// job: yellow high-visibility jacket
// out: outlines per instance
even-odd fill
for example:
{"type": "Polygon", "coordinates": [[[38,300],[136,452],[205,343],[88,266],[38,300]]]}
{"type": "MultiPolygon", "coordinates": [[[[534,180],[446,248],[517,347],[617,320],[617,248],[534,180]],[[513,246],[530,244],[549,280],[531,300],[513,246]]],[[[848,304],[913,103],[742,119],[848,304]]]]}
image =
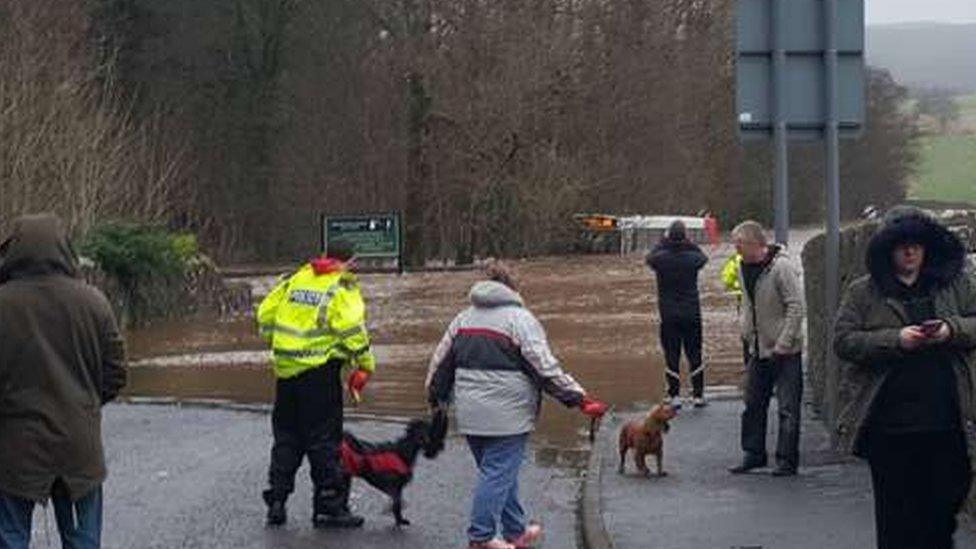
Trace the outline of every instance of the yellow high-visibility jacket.
{"type": "Polygon", "coordinates": [[[341,360],[345,367],[356,367],[372,373],[375,368],[375,358],[371,350],[365,320],[365,305],[356,275],[341,269],[318,275],[309,263],[295,274],[279,283],[261,303],[257,311],[257,319],[262,337],[269,343],[272,349],[275,374],[280,379],[290,378],[334,360],[341,360]]]}
{"type": "Polygon", "coordinates": [[[734,295],[738,298],[741,298],[742,292],[739,273],[742,260],[742,256],[736,252],[725,263],[721,272],[722,281],[726,290],[734,295]]]}

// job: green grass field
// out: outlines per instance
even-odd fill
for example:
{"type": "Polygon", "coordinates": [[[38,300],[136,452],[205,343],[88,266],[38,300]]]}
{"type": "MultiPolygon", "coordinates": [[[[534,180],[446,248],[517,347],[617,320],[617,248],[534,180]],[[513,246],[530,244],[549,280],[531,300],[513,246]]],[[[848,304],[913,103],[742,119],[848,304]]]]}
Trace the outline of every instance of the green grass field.
{"type": "Polygon", "coordinates": [[[941,135],[925,136],[921,141],[920,160],[917,178],[910,194],[913,198],[950,201],[961,201],[976,204],[976,94],[957,97],[957,102],[960,108],[959,128],[963,134],[941,135]]]}
{"type": "Polygon", "coordinates": [[[916,183],[911,193],[914,198],[951,201],[962,201],[976,204],[976,135],[955,135],[943,136],[928,136],[922,140],[920,164],[916,183]]]}

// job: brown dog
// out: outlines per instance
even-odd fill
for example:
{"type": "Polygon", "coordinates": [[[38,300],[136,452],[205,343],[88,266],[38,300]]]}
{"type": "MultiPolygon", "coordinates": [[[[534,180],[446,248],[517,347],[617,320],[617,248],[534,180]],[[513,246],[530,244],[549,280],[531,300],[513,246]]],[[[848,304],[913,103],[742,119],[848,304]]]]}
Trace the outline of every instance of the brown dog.
{"type": "Polygon", "coordinates": [[[656,459],[658,476],[666,476],[662,466],[663,456],[663,434],[669,431],[669,421],[676,416],[676,412],[670,405],[662,404],[653,407],[644,422],[636,421],[627,422],[621,429],[619,437],[619,448],[620,458],[618,473],[624,474],[626,454],[629,448],[634,450],[634,459],[638,471],[645,476],[650,476],[650,472],[646,464],[647,455],[654,455],[656,459]]]}

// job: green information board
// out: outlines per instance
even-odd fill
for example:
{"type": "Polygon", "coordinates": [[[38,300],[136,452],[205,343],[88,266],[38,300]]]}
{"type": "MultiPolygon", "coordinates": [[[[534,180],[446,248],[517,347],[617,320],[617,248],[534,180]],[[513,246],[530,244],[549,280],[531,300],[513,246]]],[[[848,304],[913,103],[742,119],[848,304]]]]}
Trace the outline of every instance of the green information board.
{"type": "Polygon", "coordinates": [[[322,251],[328,251],[329,243],[340,239],[350,242],[354,247],[356,256],[360,258],[388,258],[400,260],[402,250],[401,215],[397,212],[390,213],[351,215],[322,215],[322,251]]]}

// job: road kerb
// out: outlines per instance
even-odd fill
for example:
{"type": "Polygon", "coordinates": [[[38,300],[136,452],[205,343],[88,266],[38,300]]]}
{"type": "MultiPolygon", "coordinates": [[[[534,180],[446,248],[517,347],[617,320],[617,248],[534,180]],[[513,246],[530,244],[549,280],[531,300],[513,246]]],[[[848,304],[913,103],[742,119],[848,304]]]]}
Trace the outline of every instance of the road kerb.
{"type": "Polygon", "coordinates": [[[583,545],[584,549],[613,549],[613,544],[607,531],[603,518],[601,496],[602,457],[599,447],[599,441],[597,441],[591,450],[586,478],[584,482],[580,506],[580,514],[583,545]]]}

